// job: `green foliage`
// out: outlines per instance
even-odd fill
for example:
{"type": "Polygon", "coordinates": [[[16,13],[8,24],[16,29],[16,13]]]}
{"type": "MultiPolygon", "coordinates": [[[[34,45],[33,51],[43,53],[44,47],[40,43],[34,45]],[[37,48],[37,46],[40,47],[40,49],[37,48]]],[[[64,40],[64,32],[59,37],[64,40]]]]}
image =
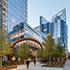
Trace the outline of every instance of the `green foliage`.
{"type": "Polygon", "coordinates": [[[0,50],[0,57],[7,55],[12,53],[12,48],[8,47],[6,47],[1,49],[0,50]]]}
{"type": "Polygon", "coordinates": [[[28,52],[29,49],[26,44],[24,44],[20,46],[19,47],[15,53],[15,56],[20,57],[22,59],[23,59],[27,58],[29,53],[28,52]]]}
{"type": "Polygon", "coordinates": [[[1,30],[0,31],[0,56],[3,56],[11,53],[12,51],[11,44],[8,40],[7,42],[7,33],[5,31],[1,30]]]}
{"type": "Polygon", "coordinates": [[[52,56],[57,57],[64,57],[65,55],[65,49],[60,45],[58,43],[52,53],[52,56]]]}
{"type": "Polygon", "coordinates": [[[0,65],[2,68],[2,57],[6,55],[11,54],[12,50],[13,49],[9,47],[11,47],[11,43],[7,41],[7,35],[6,31],[5,31],[1,29],[0,30],[0,65]]]}
{"type": "Polygon", "coordinates": [[[52,52],[55,47],[55,42],[51,35],[49,34],[47,38],[43,44],[45,48],[43,51],[43,55],[46,57],[51,56],[52,52]]]}
{"type": "Polygon", "coordinates": [[[38,50],[37,54],[38,52],[37,56],[42,58],[43,56],[43,50],[38,50]]]}
{"type": "Polygon", "coordinates": [[[43,46],[46,48],[44,48],[42,52],[42,50],[38,51],[38,56],[41,57],[46,57],[44,58],[51,57],[64,57],[65,55],[65,50],[61,45],[57,44],[55,44],[55,41],[51,35],[50,34],[47,36],[47,40],[46,38],[43,44],[43,46]]]}

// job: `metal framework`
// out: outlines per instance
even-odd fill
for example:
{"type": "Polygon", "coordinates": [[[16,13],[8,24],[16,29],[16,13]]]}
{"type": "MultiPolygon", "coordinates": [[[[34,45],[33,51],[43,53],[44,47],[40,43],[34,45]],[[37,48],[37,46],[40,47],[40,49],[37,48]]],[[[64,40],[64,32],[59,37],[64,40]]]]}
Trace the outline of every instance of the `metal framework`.
{"type": "Polygon", "coordinates": [[[12,48],[14,48],[17,44],[17,43],[21,44],[26,43],[28,45],[35,47],[39,49],[43,49],[43,48],[42,44],[38,41],[32,38],[25,38],[21,40],[17,40],[17,41],[13,43],[12,48]]]}

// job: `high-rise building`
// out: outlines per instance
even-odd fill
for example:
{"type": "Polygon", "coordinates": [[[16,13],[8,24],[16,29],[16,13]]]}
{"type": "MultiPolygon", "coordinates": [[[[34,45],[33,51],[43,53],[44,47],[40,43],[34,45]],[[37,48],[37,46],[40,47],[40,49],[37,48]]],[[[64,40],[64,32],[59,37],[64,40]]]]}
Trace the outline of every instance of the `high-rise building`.
{"type": "Polygon", "coordinates": [[[41,32],[40,30],[40,26],[38,26],[34,28],[36,31],[41,32]]]}
{"type": "Polygon", "coordinates": [[[57,13],[52,19],[52,23],[54,26],[54,37],[56,41],[57,42],[63,46],[67,46],[67,33],[68,35],[67,30],[66,17],[66,9],[61,10],[59,13],[57,13]]]}
{"type": "Polygon", "coordinates": [[[7,4],[7,0],[0,0],[0,31],[2,28],[3,31],[7,31],[7,8],[8,10],[7,4]]]}
{"type": "Polygon", "coordinates": [[[47,35],[50,33],[53,37],[54,38],[56,43],[58,43],[64,47],[68,46],[67,45],[67,40],[68,36],[66,35],[68,35],[67,28],[68,28],[66,22],[66,9],[65,8],[59,12],[54,16],[52,18],[51,22],[48,22],[42,15],[40,18],[40,26],[37,27],[36,30],[39,29],[40,29],[41,36],[44,38],[47,38],[47,35]]]}
{"type": "Polygon", "coordinates": [[[27,22],[27,9],[28,3],[27,5],[28,1],[29,0],[8,0],[8,31],[10,32],[14,26],[22,22],[28,23],[27,22]]]}
{"type": "Polygon", "coordinates": [[[50,22],[49,22],[42,16],[40,16],[40,31],[42,38],[42,39],[47,38],[47,36],[50,32],[50,22]]]}
{"type": "Polygon", "coordinates": [[[46,34],[50,33],[49,32],[49,22],[42,16],[40,16],[40,28],[41,32],[45,33],[46,34]]]}

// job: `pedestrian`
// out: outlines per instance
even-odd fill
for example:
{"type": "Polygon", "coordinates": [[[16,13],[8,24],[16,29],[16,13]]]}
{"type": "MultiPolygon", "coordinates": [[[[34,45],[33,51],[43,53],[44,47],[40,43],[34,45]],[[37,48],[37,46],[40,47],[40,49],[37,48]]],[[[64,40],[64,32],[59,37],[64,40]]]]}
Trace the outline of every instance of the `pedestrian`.
{"type": "Polygon", "coordinates": [[[34,55],[34,65],[36,65],[36,57],[34,55]]]}
{"type": "Polygon", "coordinates": [[[29,68],[29,64],[31,59],[28,58],[26,62],[27,66],[27,70],[29,68]]]}

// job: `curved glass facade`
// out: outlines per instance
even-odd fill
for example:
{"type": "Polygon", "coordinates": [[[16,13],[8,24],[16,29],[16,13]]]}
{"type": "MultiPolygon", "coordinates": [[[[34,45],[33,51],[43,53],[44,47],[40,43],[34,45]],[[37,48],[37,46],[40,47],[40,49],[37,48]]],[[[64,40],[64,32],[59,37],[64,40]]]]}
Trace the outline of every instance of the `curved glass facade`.
{"type": "Polygon", "coordinates": [[[67,47],[67,40],[68,36],[67,38],[68,33],[67,30],[66,17],[66,9],[65,8],[59,12],[54,16],[52,17],[52,21],[51,22],[47,22],[47,21],[42,15],[40,18],[40,31],[42,32],[41,35],[45,37],[43,38],[46,38],[48,33],[51,33],[54,38],[55,38],[55,42],[60,44],[65,47],[66,45],[67,47]]]}
{"type": "Polygon", "coordinates": [[[26,0],[8,0],[8,30],[11,31],[13,27],[18,24],[22,22],[28,23],[27,22],[27,7],[28,3],[27,5],[28,1],[26,0]],[[13,26],[13,25],[14,25],[14,26],[13,26]]]}
{"type": "Polygon", "coordinates": [[[13,29],[8,35],[9,40],[13,42],[17,40],[19,40],[25,38],[32,38],[37,40],[42,43],[42,39],[41,38],[40,33],[39,33],[34,29],[30,27],[27,23],[20,23],[20,24],[15,26],[13,29]]]}

